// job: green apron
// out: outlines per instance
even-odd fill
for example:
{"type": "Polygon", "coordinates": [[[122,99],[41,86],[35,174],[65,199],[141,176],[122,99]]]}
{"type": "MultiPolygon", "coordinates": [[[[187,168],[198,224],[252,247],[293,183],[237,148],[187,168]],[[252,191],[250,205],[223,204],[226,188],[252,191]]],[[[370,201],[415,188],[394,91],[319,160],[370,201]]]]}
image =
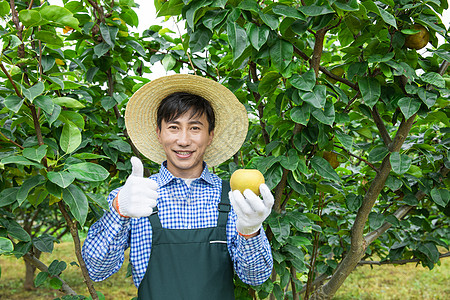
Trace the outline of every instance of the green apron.
{"type": "Polygon", "coordinates": [[[229,188],[229,182],[222,181],[221,201],[218,206],[219,212],[218,216],[217,227],[193,229],[167,229],[162,227],[157,213],[152,214],[149,218],[151,223],[153,232],[151,253],[146,273],[138,288],[138,300],[229,300],[234,299],[233,268],[227,245],[226,226],[230,207],[228,195],[229,188]]]}

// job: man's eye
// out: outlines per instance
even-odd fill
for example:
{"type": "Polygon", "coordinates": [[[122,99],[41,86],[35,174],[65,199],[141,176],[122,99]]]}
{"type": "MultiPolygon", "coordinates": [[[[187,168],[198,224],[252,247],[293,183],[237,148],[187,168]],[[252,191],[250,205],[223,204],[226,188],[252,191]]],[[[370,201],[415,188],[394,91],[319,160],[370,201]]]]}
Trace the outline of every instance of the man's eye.
{"type": "Polygon", "coordinates": [[[195,126],[190,129],[194,130],[200,130],[200,127],[195,126]]]}
{"type": "Polygon", "coordinates": [[[173,125],[172,125],[167,128],[172,129],[174,130],[177,129],[177,126],[173,125]]]}

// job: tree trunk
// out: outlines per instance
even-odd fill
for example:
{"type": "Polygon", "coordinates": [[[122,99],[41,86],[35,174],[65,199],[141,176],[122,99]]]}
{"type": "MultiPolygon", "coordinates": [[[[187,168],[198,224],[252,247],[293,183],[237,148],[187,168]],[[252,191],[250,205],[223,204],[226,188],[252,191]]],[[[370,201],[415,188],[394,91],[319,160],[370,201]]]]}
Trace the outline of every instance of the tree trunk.
{"type": "MultiPolygon", "coordinates": [[[[25,273],[24,288],[26,290],[33,290],[35,289],[34,282],[34,277],[36,269],[36,267],[27,260],[24,260],[25,265],[26,269],[25,273]]],[[[34,258],[35,256],[38,260],[40,257],[41,253],[42,252],[34,248],[34,258]]]]}

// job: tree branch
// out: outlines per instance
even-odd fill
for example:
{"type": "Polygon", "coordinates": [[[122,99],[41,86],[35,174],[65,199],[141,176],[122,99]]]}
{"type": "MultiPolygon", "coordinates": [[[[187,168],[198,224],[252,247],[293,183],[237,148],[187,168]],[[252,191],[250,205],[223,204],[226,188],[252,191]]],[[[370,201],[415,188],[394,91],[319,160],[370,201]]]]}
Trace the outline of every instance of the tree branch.
{"type": "Polygon", "coordinates": [[[379,172],[379,171],[373,164],[369,162],[365,159],[354,154],[353,154],[349,151],[343,147],[342,146],[334,145],[335,147],[343,150],[351,156],[356,158],[361,161],[365,163],[374,170],[374,171],[379,172]]]}
{"type": "MultiPolygon", "coordinates": [[[[264,141],[266,145],[270,143],[270,139],[269,135],[266,130],[266,125],[264,121],[261,119],[263,119],[264,111],[264,107],[261,102],[260,104],[261,97],[260,93],[252,92],[256,103],[259,103],[258,107],[259,119],[260,124],[264,141]]],[[[258,78],[256,68],[256,63],[252,61],[249,64],[250,68],[249,68],[251,76],[252,81],[255,83],[259,81],[258,78]]]]}
{"type": "MultiPolygon", "coordinates": [[[[43,272],[48,272],[48,267],[36,257],[28,253],[23,256],[24,260],[34,266],[38,269],[43,272]]],[[[58,276],[53,276],[58,279],[62,282],[62,284],[61,291],[69,295],[77,295],[77,293],[62,279],[58,276]]]]}
{"type": "Polygon", "coordinates": [[[386,146],[387,146],[388,148],[392,141],[388,132],[380,116],[377,108],[375,104],[371,112],[375,123],[386,146]]]}
{"type": "MultiPolygon", "coordinates": [[[[375,176],[365,196],[362,204],[357,213],[351,232],[351,243],[350,250],[336,269],[330,280],[323,286],[318,289],[313,296],[313,299],[330,299],[336,292],[348,276],[355,268],[363,256],[368,245],[363,235],[366,222],[376,200],[384,187],[386,180],[389,175],[391,168],[389,159],[389,155],[384,158],[379,171],[375,176]]],[[[407,120],[403,119],[395,136],[394,140],[389,147],[391,152],[398,152],[400,149],[412,127],[416,115],[414,115],[407,120]]]]}
{"type": "Polygon", "coordinates": [[[16,84],[9,73],[6,69],[2,62],[0,60],[0,67],[5,75],[9,78],[8,79],[12,85],[15,91],[17,96],[21,98],[23,98],[23,97],[21,93],[16,84]]]}
{"type": "Polygon", "coordinates": [[[84,277],[84,281],[88,289],[92,299],[99,300],[98,296],[91,280],[88,273],[87,268],[81,253],[81,245],[78,233],[78,229],[76,223],[76,221],[72,221],[71,217],[68,213],[63,202],[64,201],[59,201],[58,204],[60,210],[68,226],[74,242],[75,249],[75,253],[81,269],[83,277],[84,277]]]}
{"type": "MultiPolygon", "coordinates": [[[[388,261],[390,260],[384,261],[367,261],[363,260],[358,263],[359,266],[366,265],[380,265],[397,264],[401,265],[409,263],[417,263],[421,261],[422,260],[415,258],[417,259],[410,259],[400,260],[388,261]]],[[[450,257],[450,252],[448,252],[439,255],[439,259],[443,258],[450,257]]]]}
{"type": "Polygon", "coordinates": [[[0,134],[8,141],[12,143],[18,147],[23,150],[24,148],[24,147],[10,139],[0,131],[0,134]]]}

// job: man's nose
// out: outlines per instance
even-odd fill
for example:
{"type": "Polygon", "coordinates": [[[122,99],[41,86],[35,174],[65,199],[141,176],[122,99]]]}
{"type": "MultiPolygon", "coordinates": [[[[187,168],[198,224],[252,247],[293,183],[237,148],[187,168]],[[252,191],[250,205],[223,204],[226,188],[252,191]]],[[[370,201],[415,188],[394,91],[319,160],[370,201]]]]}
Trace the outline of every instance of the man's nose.
{"type": "Polygon", "coordinates": [[[191,143],[191,139],[188,131],[186,130],[181,130],[178,136],[177,143],[178,145],[183,146],[189,146],[191,143]]]}

